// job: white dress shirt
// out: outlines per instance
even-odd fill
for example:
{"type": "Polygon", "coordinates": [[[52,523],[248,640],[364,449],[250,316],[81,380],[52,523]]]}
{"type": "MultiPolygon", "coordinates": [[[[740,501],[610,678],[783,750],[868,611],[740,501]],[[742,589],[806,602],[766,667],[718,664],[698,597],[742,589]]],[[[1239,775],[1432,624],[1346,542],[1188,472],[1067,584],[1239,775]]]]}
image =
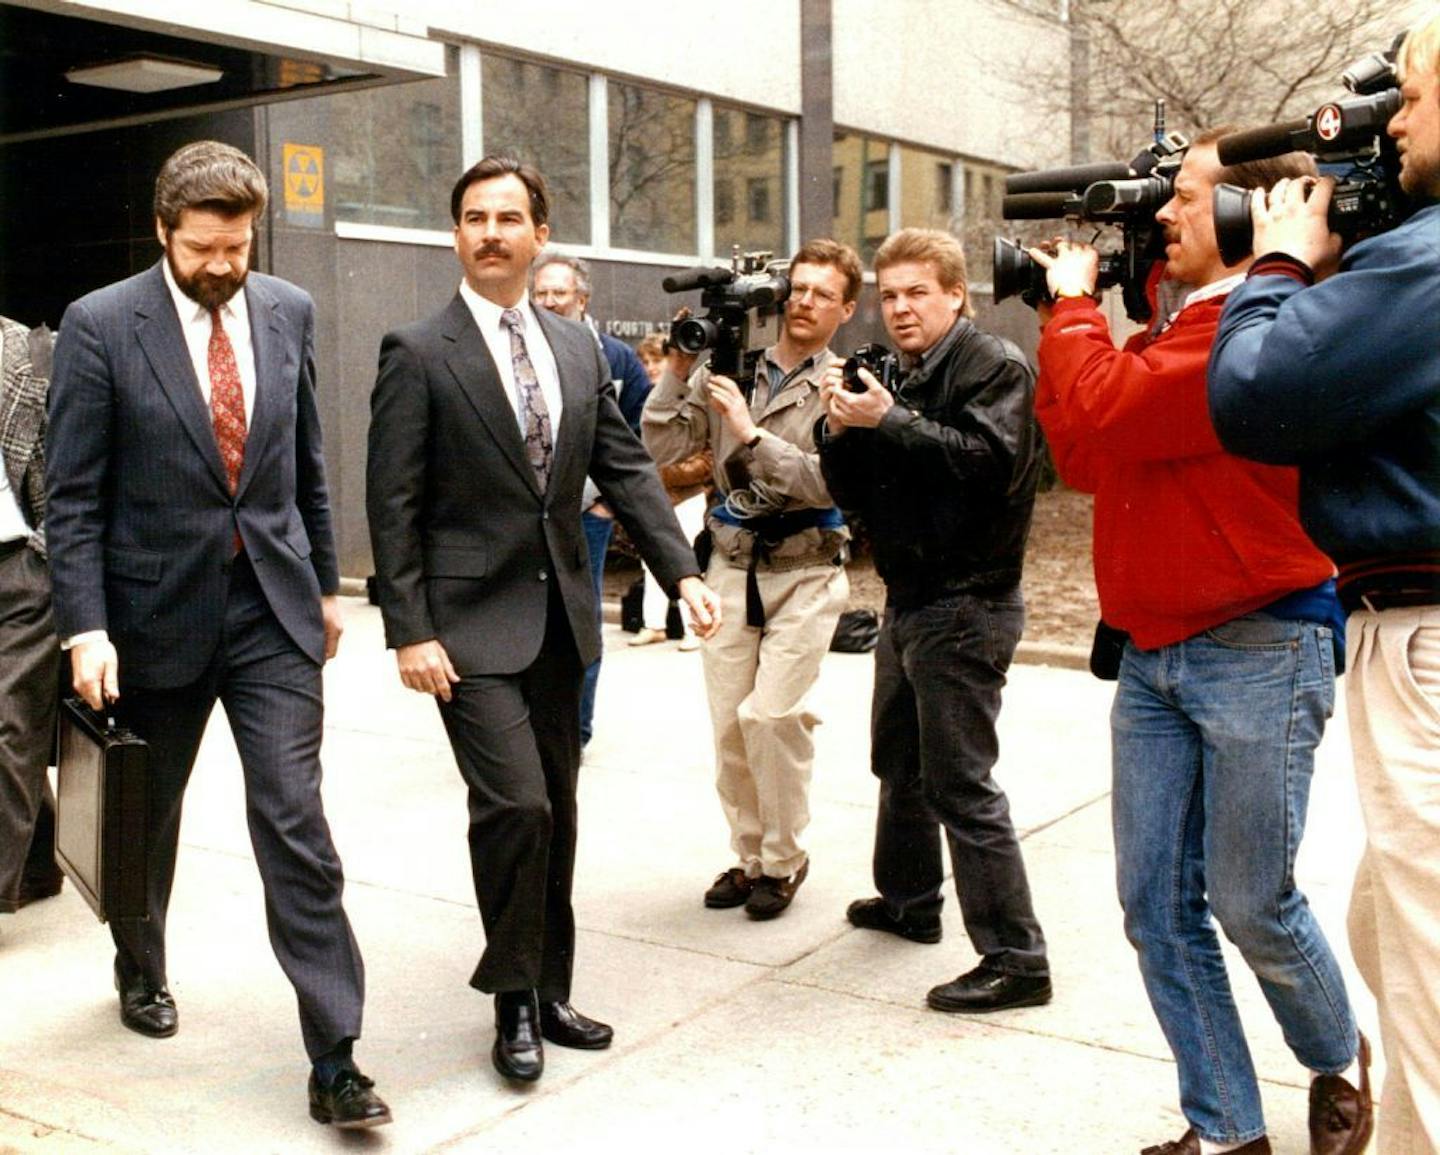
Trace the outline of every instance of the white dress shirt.
{"type": "Polygon", "coordinates": [[[30,529],[19,506],[17,495],[13,492],[5,469],[3,449],[0,449],[0,543],[28,538],[30,529]]]}
{"type": "MultiPolygon", "coordinates": [[[[504,309],[475,292],[467,283],[462,281],[460,292],[474,319],[494,361],[506,394],[515,412],[522,439],[525,433],[522,404],[515,380],[511,347],[510,330],[502,324],[501,317],[504,309]]],[[[515,307],[524,318],[523,338],[531,364],[535,371],[548,412],[553,439],[558,433],[563,403],[560,390],[557,364],[527,294],[515,307]]]]}
{"type": "MultiPolygon", "coordinates": [[[[208,410],[211,398],[208,352],[212,331],[210,316],[205,307],[184,293],[176,282],[167,259],[163,264],[164,275],[174,303],[202,397],[208,410]]],[[[241,381],[247,431],[252,422],[255,401],[257,376],[247,302],[243,288],[218,309],[222,327],[232,346],[241,381]]]]}

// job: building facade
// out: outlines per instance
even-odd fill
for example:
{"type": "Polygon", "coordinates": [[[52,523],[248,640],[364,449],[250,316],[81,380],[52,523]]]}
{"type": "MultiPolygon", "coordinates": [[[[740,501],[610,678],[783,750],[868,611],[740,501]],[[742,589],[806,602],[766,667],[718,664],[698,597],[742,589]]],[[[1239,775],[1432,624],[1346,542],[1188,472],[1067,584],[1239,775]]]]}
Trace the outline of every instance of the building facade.
{"type": "MultiPolygon", "coordinates": [[[[539,166],[553,188],[552,242],[593,264],[592,311],[613,334],[632,341],[663,326],[679,302],[660,288],[664,275],[689,265],[726,263],[734,250],[787,254],[807,237],[828,234],[852,243],[868,260],[887,233],[909,224],[950,229],[965,240],[983,323],[1033,346],[1033,314],[1017,303],[988,307],[989,249],[1006,172],[1067,162],[1072,134],[1068,119],[1029,108],[1035,75],[1069,90],[1070,32],[1060,0],[737,0],[693,13],[651,0],[555,0],[533,12],[482,0],[414,0],[397,14],[398,0],[231,0],[209,5],[176,5],[166,0],[0,0],[0,314],[55,326],[68,300],[158,259],[149,195],[160,161],[182,142],[207,136],[228,141],[262,159],[273,187],[257,265],[306,287],[317,299],[319,379],[343,573],[358,577],[371,572],[363,493],[368,399],[382,333],[442,306],[458,285],[447,198],[456,175],[486,152],[507,151],[539,166]]],[[[883,336],[872,289],[837,343],[841,348],[883,336]]]]}

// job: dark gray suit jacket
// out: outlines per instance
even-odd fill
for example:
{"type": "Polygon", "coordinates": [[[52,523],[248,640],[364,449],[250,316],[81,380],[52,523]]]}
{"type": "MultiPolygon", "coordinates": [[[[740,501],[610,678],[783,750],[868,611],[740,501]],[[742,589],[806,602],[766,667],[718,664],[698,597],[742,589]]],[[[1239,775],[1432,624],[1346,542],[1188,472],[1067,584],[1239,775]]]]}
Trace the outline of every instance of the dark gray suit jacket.
{"type": "Polygon", "coordinates": [[[535,661],[545,634],[549,582],[556,580],[582,662],[588,665],[601,651],[580,506],[584,478],[591,475],[663,587],[699,571],[693,551],[679,529],[652,461],[623,418],[609,383],[611,373],[591,333],[583,326],[536,309],[558,367],[563,401],[551,477],[543,495],[527,458],[517,419],[480,330],[458,292],[445,311],[385,336],[372,403],[367,472],[367,509],[387,644],[392,647],[438,638],[460,675],[519,673],[535,661]]]}
{"type": "Polygon", "coordinates": [[[245,286],[257,371],[256,395],[237,493],[232,497],[173,301],[159,263],[145,272],[92,293],[68,306],[57,340],[49,408],[47,525],[57,630],[62,638],[106,628],[119,654],[121,686],[162,687],[188,684],[202,673],[219,644],[237,531],[273,612],[295,643],[318,663],[324,659],[324,634],[319,597],[338,588],[338,576],[314,387],[313,345],[314,309],[308,294],[282,280],[252,272],[245,286]]]}

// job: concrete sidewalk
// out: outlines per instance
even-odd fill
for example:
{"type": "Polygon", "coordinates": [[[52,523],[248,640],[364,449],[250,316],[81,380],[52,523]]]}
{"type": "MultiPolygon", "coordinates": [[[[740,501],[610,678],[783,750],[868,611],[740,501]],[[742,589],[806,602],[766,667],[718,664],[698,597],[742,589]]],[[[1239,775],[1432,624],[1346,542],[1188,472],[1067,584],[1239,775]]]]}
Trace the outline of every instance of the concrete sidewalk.
{"type": "MultiPolygon", "coordinates": [[[[122,1029],[110,980],[110,938],[73,891],[0,920],[0,1152],[454,1152],[607,1150],[776,1155],[781,1152],[1130,1153],[1181,1133],[1173,1064],[1145,999],[1114,895],[1108,795],[1108,687],[1077,671],[1030,664],[1014,668],[1002,718],[1000,779],[1010,795],[1051,951],[1057,998],[1050,1006],[969,1019],[926,1011],[924,991],[974,965],[951,892],[942,944],[926,947],[847,926],[847,901],[871,893],[869,863],[876,789],[867,765],[871,657],[830,655],[814,699],[822,718],[809,833],[812,871],[789,913],[769,924],[701,907],[701,892],[729,861],[726,829],[716,801],[700,657],[666,644],[631,649],[610,625],[594,737],[581,774],[576,1006],[616,1026],[616,1046],[595,1054],[548,1047],[546,1076],[530,1090],[514,1091],[492,1071],[490,1002],[466,985],[483,940],[469,879],[464,792],[433,705],[400,687],[373,608],[351,599],[341,656],[327,668],[326,806],[349,881],[345,900],[369,969],[366,1029],[356,1055],[394,1110],[395,1124],[366,1134],[340,1134],[307,1118],[306,1067],[291,992],[269,950],[235,751],[218,712],[190,788],[168,938],[181,1033],[154,1041],[122,1029]]],[[[1373,1006],[1350,963],[1343,926],[1349,883],[1362,838],[1343,717],[1336,716],[1322,749],[1299,876],[1342,959],[1364,1029],[1375,1038],[1373,1006]]],[[[1278,1155],[1306,1152],[1306,1076],[1289,1054],[1253,980],[1237,960],[1231,970],[1264,1086],[1272,1142],[1278,1155]]]]}

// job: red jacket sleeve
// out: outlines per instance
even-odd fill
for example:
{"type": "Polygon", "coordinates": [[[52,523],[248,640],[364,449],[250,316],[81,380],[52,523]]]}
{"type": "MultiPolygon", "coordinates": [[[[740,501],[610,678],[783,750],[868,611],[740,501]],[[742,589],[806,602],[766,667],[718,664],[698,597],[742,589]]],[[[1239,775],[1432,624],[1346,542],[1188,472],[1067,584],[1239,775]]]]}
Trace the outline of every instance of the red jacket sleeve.
{"type": "Polygon", "coordinates": [[[1120,464],[1183,458],[1217,453],[1220,446],[1209,417],[1206,389],[1206,366],[1223,300],[1198,302],[1155,341],[1138,334],[1121,350],[1115,349],[1104,314],[1089,300],[1060,301],[1042,333],[1039,349],[1041,412],[1059,468],[1067,481],[1084,489],[1104,463],[1120,464]],[[1066,476],[1067,463],[1079,480],[1066,476]]]}

